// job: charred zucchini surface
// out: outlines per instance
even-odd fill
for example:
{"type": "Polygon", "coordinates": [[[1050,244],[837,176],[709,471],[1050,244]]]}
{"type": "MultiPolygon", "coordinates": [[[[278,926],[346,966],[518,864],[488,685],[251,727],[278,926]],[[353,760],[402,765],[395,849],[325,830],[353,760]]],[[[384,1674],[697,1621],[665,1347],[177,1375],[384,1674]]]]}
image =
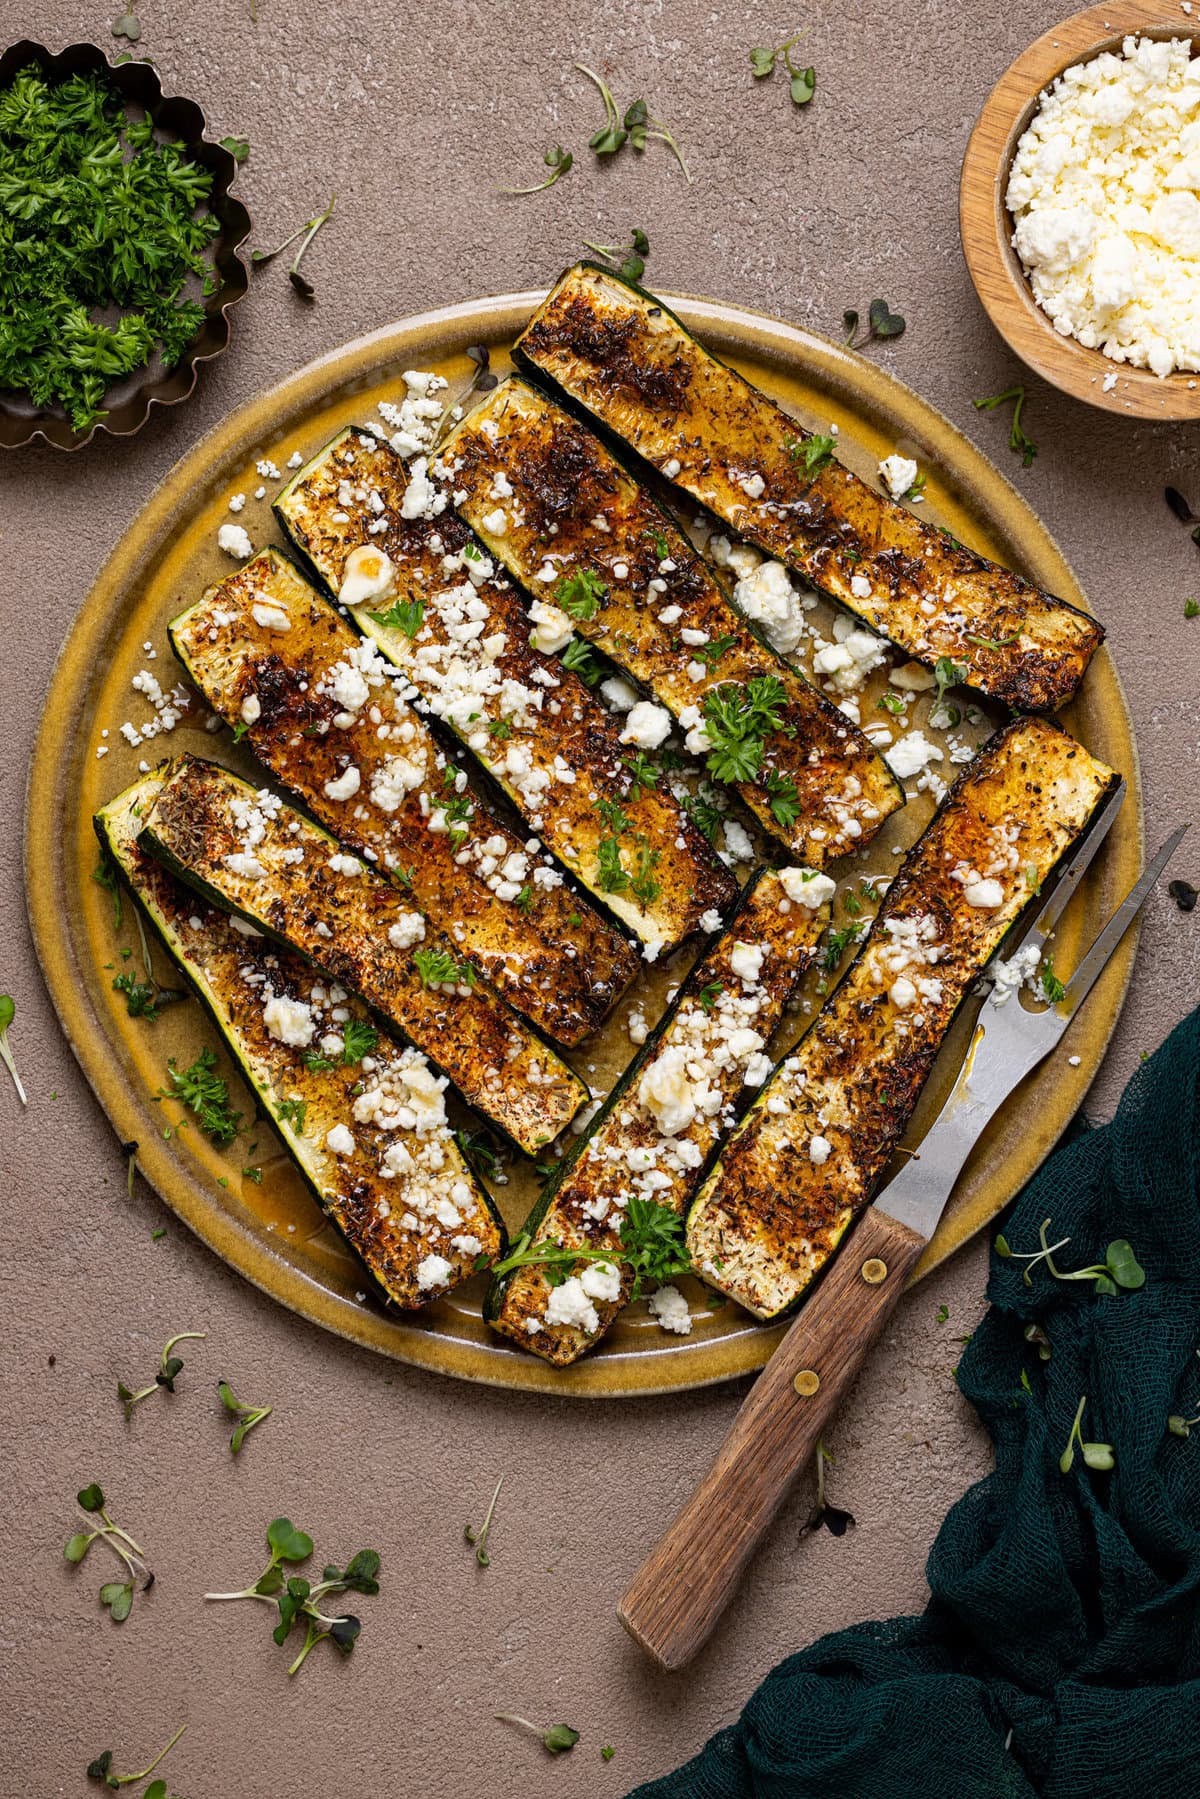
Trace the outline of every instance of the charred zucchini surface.
{"type": "Polygon", "coordinates": [[[799,1300],[876,1186],[908,1121],[958,1006],[1031,897],[1078,838],[1118,777],[1053,724],[1031,718],[1004,727],[966,769],[894,879],[856,959],[792,1054],[778,1065],[702,1186],[689,1213],[687,1239],[692,1260],[705,1279],[761,1318],[775,1318],[799,1300]]]}
{"type": "Polygon", "coordinates": [[[465,774],[448,761],[407,699],[413,691],[281,554],[264,550],[171,623],[171,643],[192,680],[263,761],[339,839],[404,888],[410,903],[491,981],[508,1002],[559,1042],[575,1043],[601,1023],[636,970],[637,956],[615,927],[567,888],[553,860],[509,829],[469,792],[465,774]]]}
{"type": "Polygon", "coordinates": [[[753,680],[774,683],[776,725],[764,734],[758,765],[735,789],[765,828],[813,867],[866,842],[904,798],[889,770],[852,722],[756,636],[687,539],[592,432],[527,382],[512,378],[501,384],[451,432],[441,454],[459,509],[497,559],[535,596],[533,617],[548,605],[551,629],[561,619],[631,674],[687,733],[688,747],[703,753],[706,706],[716,690],[736,711],[753,680]],[[497,501],[497,488],[512,496],[497,501]]]}
{"type": "MultiPolygon", "coordinates": [[[[524,1226],[537,1239],[570,1247],[619,1248],[624,1209],[635,1195],[684,1212],[711,1152],[768,1070],[767,1044],[798,981],[815,958],[817,941],[829,917],[830,880],[810,870],[765,871],[749,885],[725,934],[697,964],[664,1018],[606,1101],[585,1141],[572,1154],[552,1192],[524,1226]]],[[[598,1341],[629,1297],[628,1270],[587,1260],[563,1284],[552,1286],[538,1265],[523,1267],[492,1285],[485,1313],[499,1331],[557,1366],[570,1364],[598,1341]]]]}
{"type": "Polygon", "coordinates": [[[519,359],[546,375],[654,466],[750,542],[789,566],[911,655],[930,664],[947,657],[965,670],[964,681],[1019,710],[1052,711],[1073,695],[1104,632],[1092,618],[944,535],[852,474],[778,406],[702,346],[662,302],[593,265],[580,264],[563,274],[517,344],[519,359]]]}
{"type": "Polygon", "coordinates": [[[521,601],[461,520],[451,512],[403,517],[410,472],[394,450],[347,428],[298,474],[275,504],[278,519],[332,593],[353,596],[365,555],[378,559],[371,593],[352,609],[355,623],[418,690],[421,702],[471,750],[526,822],[578,881],[644,942],[675,948],[709,909],[729,906],[736,892],[729,875],[665,784],[634,781],[632,748],[620,741],[620,727],[573,670],[532,647],[530,623],[521,601]]]}
{"type": "Polygon", "coordinates": [[[163,782],[158,772],[138,781],[95,815],[97,834],[221,1033],[224,1042],[314,1195],[389,1301],[414,1308],[444,1294],[472,1275],[477,1257],[503,1253],[504,1226],[460,1150],[445,1113],[444,1082],[416,1050],[381,1044],[368,1074],[361,1058],[346,1060],[347,1033],[357,1030],[362,1041],[371,1019],[365,1006],[318,976],[302,958],[262,936],[245,934],[227,913],[209,909],[144,852],[136,839],[163,782]]]}
{"type": "Polygon", "coordinates": [[[188,885],[294,949],[365,1001],[380,1018],[438,1065],[472,1106],[529,1154],[552,1140],[589,1098],[585,1085],[462,961],[451,936],[432,936],[403,893],[266,789],[258,790],[217,765],[186,757],[170,767],[138,842],[188,885]]]}

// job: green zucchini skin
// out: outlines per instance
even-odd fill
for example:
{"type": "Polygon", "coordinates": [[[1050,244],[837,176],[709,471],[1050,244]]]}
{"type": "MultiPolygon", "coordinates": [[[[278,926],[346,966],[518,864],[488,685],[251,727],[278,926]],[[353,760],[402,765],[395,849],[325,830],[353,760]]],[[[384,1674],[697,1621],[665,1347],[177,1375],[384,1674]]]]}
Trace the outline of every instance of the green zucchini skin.
{"type": "Polygon", "coordinates": [[[889,497],[879,494],[831,457],[806,473],[806,430],[697,341],[665,303],[593,264],[582,263],[564,272],[518,342],[515,360],[551,381],[740,536],[791,567],[909,655],[932,665],[945,656],[966,670],[966,682],[1017,710],[1054,711],[1073,695],[1105,631],[1088,615],[952,540],[889,497]],[[737,478],[758,475],[764,490],[751,499],[737,478]]]}
{"type": "Polygon", "coordinates": [[[1030,717],[1002,728],[966,768],[895,877],[858,954],[795,1050],[776,1067],[699,1190],[688,1215],[687,1240],[692,1260],[704,1279],[762,1319],[777,1318],[799,1303],[856,1216],[870,1200],[909,1121],[947,1031],[972,984],[1119,778],[1058,727],[1030,717]],[[969,881],[973,873],[994,884],[990,891],[969,881]]]}
{"type": "Polygon", "coordinates": [[[392,875],[436,928],[453,934],[457,946],[515,1009],[559,1043],[577,1043],[599,1026],[635,974],[638,954],[613,925],[563,883],[563,873],[465,789],[466,777],[448,760],[382,660],[283,555],[268,549],[246,563],[170,623],[174,652],[214,709],[246,738],[261,761],[346,845],[392,875]],[[355,792],[338,799],[336,782],[353,767],[360,777],[355,792]],[[429,828],[447,805],[465,815],[443,831],[429,828]],[[502,883],[501,874],[515,866],[524,867],[525,901],[516,882],[502,883]],[[356,663],[366,685],[347,697],[338,680],[357,681],[356,663]],[[366,693],[356,711],[341,711],[342,699],[366,693]],[[398,787],[392,777],[397,768],[409,770],[398,787]]]}
{"type": "Polygon", "coordinates": [[[708,693],[769,676],[781,687],[780,726],[766,736],[758,770],[734,789],[766,831],[783,841],[796,859],[815,867],[865,844],[905,799],[901,785],[855,724],[757,635],[683,533],[595,435],[539,388],[515,376],[501,383],[448,434],[440,463],[452,470],[455,504],[489,549],[530,592],[554,601],[563,583],[582,574],[602,580],[591,612],[575,619],[575,630],[625,669],[686,732],[700,725],[708,693]],[[773,808],[774,784],[782,780],[795,790],[795,822],[782,822],[773,808]],[[505,523],[497,531],[496,475],[503,475],[514,497],[499,508],[505,523]],[[696,633],[721,651],[705,661],[696,633]]]}
{"type": "MultiPolygon", "coordinates": [[[[421,1131],[359,1123],[352,1111],[365,1074],[361,1063],[309,1069],[303,1048],[284,1043],[264,1026],[263,989],[308,1003],[322,985],[304,959],[264,938],[246,938],[223,911],[199,910],[196,895],[173,880],[138,844],[138,834],[165,777],[159,769],[135,783],[95,814],[96,833],[158,937],[199,998],[239,1070],[322,1210],[334,1223],[386,1302],[409,1309],[444,1295],[472,1275],[478,1255],[502,1256],[507,1242],[503,1221],[444,1120],[421,1131]],[[352,1157],[339,1157],[325,1146],[325,1133],[341,1122],[350,1125],[356,1145],[352,1157]],[[384,1157],[399,1144],[415,1163],[411,1171],[386,1175],[384,1157]],[[434,1254],[448,1265],[443,1278],[421,1284],[420,1265],[434,1254]],[[440,1201],[449,1201],[461,1218],[458,1226],[445,1225],[431,1210],[440,1201]],[[420,1165],[439,1160],[437,1169],[420,1165]]],[[[384,1082],[414,1068],[411,1051],[383,1055],[372,1078],[384,1082]]],[[[343,1004],[350,1019],[367,1024],[368,1009],[349,997],[343,1004]]]]}
{"type": "MultiPolygon", "coordinates": [[[[816,875],[812,906],[789,898],[778,872],[763,869],[744,889],[735,916],[693,970],[658,1025],[607,1098],[584,1139],[573,1147],[522,1229],[533,1238],[573,1247],[619,1248],[623,1205],[631,1194],[641,1194],[682,1214],[700,1182],[702,1169],[744,1105],[744,1099],[768,1067],[764,1051],[802,974],[812,965],[829,913],[827,894],[833,884],[816,875]],[[671,1105],[682,1095],[686,1103],[674,1119],[641,1091],[644,1078],[651,1083],[673,1064],[670,1086],[655,1091],[671,1105]],[[681,1091],[676,1084],[684,1068],[688,1074],[681,1091]]],[[[624,1271],[618,1298],[593,1296],[596,1325],[546,1320],[552,1290],[541,1268],[533,1264],[493,1279],[485,1303],[485,1316],[497,1330],[554,1365],[565,1366],[596,1345],[627,1300],[631,1281],[624,1271]]]]}
{"type": "Polygon", "coordinates": [[[282,941],[365,1000],[380,1020],[430,1059],[479,1113],[528,1155],[555,1138],[588,1100],[587,1086],[480,980],[425,986],[416,957],[427,951],[445,951],[462,967],[452,938],[431,938],[399,889],[363,864],[345,856],[332,836],[278,800],[212,763],[185,756],[172,765],[138,840],[167,869],[209,900],[242,916],[265,934],[282,941]]]}
{"type": "Polygon", "coordinates": [[[278,522],[333,597],[341,590],[348,558],[363,547],[383,552],[392,564],[389,593],[352,608],[354,623],[420,692],[422,705],[467,747],[517,812],[590,896],[643,942],[669,951],[697,928],[702,914],[731,904],[736,885],[663,781],[649,788],[634,783],[617,721],[570,667],[532,647],[530,622],[518,596],[457,515],[404,519],[401,505],[411,476],[403,460],[385,443],[366,450],[363,433],[346,427],[298,473],[274,504],[278,522]],[[598,848],[607,831],[596,804],[619,807],[628,821],[621,836],[653,858],[653,878],[637,893],[605,874],[598,848]],[[412,633],[381,621],[397,602],[416,610],[412,633]],[[472,611],[464,628],[462,594],[472,611]]]}

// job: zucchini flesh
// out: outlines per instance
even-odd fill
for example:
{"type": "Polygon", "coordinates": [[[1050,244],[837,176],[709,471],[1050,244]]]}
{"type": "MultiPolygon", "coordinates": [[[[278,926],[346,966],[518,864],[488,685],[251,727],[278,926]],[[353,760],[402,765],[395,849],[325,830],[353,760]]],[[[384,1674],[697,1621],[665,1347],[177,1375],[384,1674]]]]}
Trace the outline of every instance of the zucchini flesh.
{"type": "Polygon", "coordinates": [[[958,1006],[1038,888],[1073,845],[1119,777],[1054,725],[1035,718],[1015,721],[995,735],[961,776],[894,879],[857,957],[795,1050],[777,1067],[700,1189],[689,1214],[687,1236],[692,1260],[707,1281],[761,1318],[774,1318],[796,1303],[874,1191],[905,1128],[958,1006]]]}
{"type": "Polygon", "coordinates": [[[220,766],[184,756],[171,766],[138,842],[191,887],[291,947],[366,1001],[382,1021],[436,1063],[470,1104],[528,1154],[552,1140],[588,1099],[587,1087],[462,961],[451,938],[431,936],[398,887],[340,851],[337,841],[266,790],[257,790],[220,766]]]}
{"type": "Polygon", "coordinates": [[[964,681],[1018,710],[1053,711],[1072,696],[1105,632],[1092,618],[946,536],[830,458],[809,469],[811,437],[789,415],[701,345],[663,302],[586,262],[564,273],[517,344],[518,360],[540,371],[736,533],[789,566],[915,658],[931,664],[946,656],[965,670],[964,681]],[[745,483],[763,491],[751,499],[745,483]]]}
{"type": "Polygon", "coordinates": [[[329,1020],[330,990],[301,957],[263,937],[248,938],[224,912],[198,907],[195,894],[175,882],[136,841],[164,779],[158,772],[142,778],[95,815],[96,833],[216,1024],[231,1054],[321,1207],[391,1303],[414,1308],[442,1295],[471,1276],[478,1255],[501,1255],[506,1240],[502,1221],[460,1150],[445,1114],[440,1083],[416,1050],[389,1048],[366,1076],[361,1062],[343,1063],[334,1042],[325,1067],[309,1068],[306,1058],[320,1048],[287,1043],[269,1029],[263,1013],[273,998],[295,1001],[338,1038],[349,1023],[368,1024],[368,1010],[348,995],[338,1007],[339,1021],[329,1020]],[[336,1154],[327,1144],[328,1133],[340,1124],[349,1129],[354,1143],[350,1154],[336,1154]]]}
{"type": "Polygon", "coordinates": [[[248,739],[257,755],[341,841],[404,884],[412,901],[480,969],[510,1004],[559,1042],[576,1043],[600,1024],[637,969],[637,955],[611,923],[564,886],[561,872],[465,791],[466,776],[445,759],[424,722],[408,705],[403,684],[287,559],[270,549],[253,558],[170,624],[174,652],[214,709],[248,739]],[[339,783],[355,790],[338,799],[339,783]]]}
{"type": "Polygon", "coordinates": [[[672,949],[695,928],[706,910],[728,907],[736,892],[733,880],[665,784],[644,787],[630,775],[631,749],[619,741],[619,725],[572,670],[530,646],[531,626],[519,599],[455,514],[404,519],[401,507],[410,476],[397,452],[347,428],[296,475],[274,505],[280,523],[334,595],[341,589],[348,556],[362,544],[383,551],[395,567],[390,591],[353,609],[354,622],[415,687],[428,707],[475,754],[521,816],[576,879],[644,942],[672,949]],[[617,843],[622,866],[606,870],[599,844],[612,834],[595,806],[618,807],[627,822],[617,843]],[[380,622],[395,609],[411,630],[380,622]]]}
{"type": "Polygon", "coordinates": [[[598,577],[602,587],[583,601],[595,609],[574,619],[576,630],[634,676],[686,731],[699,727],[710,690],[742,690],[754,677],[770,676],[781,685],[780,726],[765,737],[759,769],[735,789],[765,829],[785,842],[794,855],[814,866],[866,844],[888,815],[904,803],[902,790],[885,763],[846,715],[757,637],[688,540],[593,434],[536,388],[516,378],[503,382],[449,434],[442,452],[459,509],[489,548],[530,591],[554,603],[579,604],[561,592],[574,576],[598,577]],[[499,503],[494,495],[499,475],[514,497],[499,503]]]}
{"type": "MultiPolygon", "coordinates": [[[[593,1248],[619,1247],[623,1209],[634,1194],[684,1212],[712,1150],[733,1123],[743,1099],[767,1070],[766,1046],[801,976],[815,959],[817,942],[829,918],[827,878],[799,870],[764,871],[745,888],[738,910],[723,935],[695,967],[659,1025],[610,1094],[587,1137],[569,1157],[555,1186],[523,1227],[538,1241],[593,1248]],[[796,892],[810,891],[815,904],[789,898],[783,880],[796,892]]],[[[623,1267],[618,1298],[588,1293],[589,1272],[607,1265],[584,1261],[572,1275],[573,1287],[552,1288],[539,1265],[522,1267],[492,1283],[484,1313],[497,1330],[555,1365],[567,1366],[598,1341],[627,1300],[631,1280],[623,1267]],[[589,1298],[595,1320],[561,1322],[546,1312],[556,1292],[580,1305],[589,1298]]]]}

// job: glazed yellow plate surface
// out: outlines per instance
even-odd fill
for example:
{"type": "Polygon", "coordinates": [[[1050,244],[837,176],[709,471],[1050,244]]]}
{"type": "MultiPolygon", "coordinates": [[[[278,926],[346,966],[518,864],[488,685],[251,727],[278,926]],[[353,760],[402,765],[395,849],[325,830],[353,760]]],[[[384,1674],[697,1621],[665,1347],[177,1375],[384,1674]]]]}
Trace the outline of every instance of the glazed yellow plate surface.
{"type": "MultiPolygon", "coordinates": [[[[113,974],[139,966],[129,899],[117,932],[110,895],[91,878],[98,859],[91,814],[136,776],[138,763],[189,748],[253,775],[253,763],[195,700],[175,728],[134,749],[119,734],[123,722],[146,723],[152,708],[130,681],[146,669],[168,690],[181,678],[166,641],[166,622],[234,566],[216,545],[233,494],[248,496],[237,517],[257,547],[281,540],[268,508],[280,485],[256,472],[260,458],[284,466],[296,450],[307,459],[343,425],[372,416],[378,400],[402,397],[404,369],[439,369],[457,391],[472,373],[465,346],[486,342],[497,370],[541,295],[521,294],[458,305],[385,328],[318,361],[230,416],[181,461],[151,497],[103,569],[65,645],[50,687],[31,768],[25,852],[31,924],[45,976],[71,1046],[122,1142],[137,1141],[138,1167],[170,1206],[218,1255],[265,1291],[317,1324],[404,1361],[483,1383],[592,1396],[618,1396],[696,1387],[753,1371],[765,1362],[784,1327],[760,1327],[730,1304],[711,1309],[699,1284],[683,1281],[695,1320],[690,1337],[667,1336],[639,1303],[620,1320],[601,1351],[562,1373],[496,1338],[481,1321],[482,1278],[416,1315],[388,1315],[366,1291],[367,1280],[319,1212],[264,1120],[224,1152],[190,1128],[163,1136],[181,1115],[175,1103],[156,1099],[169,1056],[185,1065],[217,1037],[194,1000],[171,1007],[155,1024],[128,1017],[113,974]]],[[[915,456],[928,477],[926,515],[972,545],[1075,604],[1085,603],[1071,570],[1049,534],[996,469],[943,418],[900,383],[860,357],[798,328],[709,300],[671,300],[691,329],[815,430],[838,426],[841,457],[867,479],[894,448],[915,456]]],[[[1000,1210],[1035,1170],[1079,1107],[1106,1048],[1129,980],[1135,945],[1132,933],[1058,1053],[1015,1094],[968,1163],[942,1226],[916,1272],[927,1273],[1000,1210]]],[[[1123,813],[1057,934],[1055,968],[1064,975],[1139,872],[1141,849],[1137,759],[1124,697],[1108,652],[1101,650],[1063,724],[1130,783],[1123,813]]],[[[686,962],[649,972],[601,1035],[572,1058],[586,1078],[605,1091],[633,1053],[626,1022],[634,1003],[653,1021],[686,962]]],[[[862,860],[837,874],[890,873],[933,809],[924,795],[890,821],[862,860]]],[[[910,1143],[940,1102],[964,1049],[960,1019],[927,1091],[910,1143]]],[[[529,1169],[511,1167],[495,1194],[511,1225],[519,1224],[536,1190],[529,1169]]],[[[249,1096],[222,1053],[235,1104],[250,1114],[249,1096]]],[[[806,1021],[801,1012],[775,1046],[787,1045],[806,1021]]],[[[874,687],[863,700],[864,722],[877,704],[874,687]]],[[[160,977],[170,979],[165,951],[156,950],[160,977]]]]}

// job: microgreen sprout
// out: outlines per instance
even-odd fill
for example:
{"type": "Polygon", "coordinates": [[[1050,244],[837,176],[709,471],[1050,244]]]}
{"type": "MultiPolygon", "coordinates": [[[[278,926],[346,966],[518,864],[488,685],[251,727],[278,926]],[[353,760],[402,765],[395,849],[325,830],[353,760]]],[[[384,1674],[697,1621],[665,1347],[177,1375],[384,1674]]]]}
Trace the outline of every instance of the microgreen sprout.
{"type": "Polygon", "coordinates": [[[1087,1402],[1087,1395],[1080,1398],[1067,1444],[1059,1460],[1060,1470],[1065,1476],[1073,1466],[1076,1443],[1087,1466],[1098,1471],[1111,1471],[1115,1465],[1115,1452],[1112,1445],[1102,1442],[1084,1441],[1081,1430],[1081,1421],[1087,1402]]]}
{"type": "Polygon", "coordinates": [[[806,35],[809,28],[805,28],[774,49],[755,47],[748,52],[753,77],[757,82],[773,75],[778,58],[782,57],[789,77],[789,92],[795,106],[806,106],[814,96],[816,81],[816,70],[811,66],[801,70],[797,68],[790,57],[791,48],[806,35]]]}
{"type": "Polygon", "coordinates": [[[303,240],[288,271],[289,281],[302,298],[310,300],[314,297],[315,289],[305,276],[300,273],[300,264],[315,236],[333,215],[336,202],[335,192],[323,213],[307,221],[275,248],[267,251],[255,250],[251,252],[251,263],[256,266],[261,266],[271,261],[294,243],[298,238],[303,240]]]}
{"type": "Polygon", "coordinates": [[[1045,1363],[1051,1359],[1052,1350],[1050,1340],[1043,1327],[1035,1322],[1028,1323],[1023,1331],[1024,1340],[1035,1346],[1038,1353],[1039,1360],[1045,1363]]]}
{"type": "Polygon", "coordinates": [[[1071,1239],[1067,1236],[1052,1245],[1046,1241],[1051,1219],[1046,1217],[1039,1228],[1040,1251],[1035,1252],[1013,1252],[1004,1234],[998,1234],[994,1245],[998,1257],[1026,1262],[1022,1277],[1025,1286],[1032,1286],[1032,1270],[1042,1261],[1054,1279],[1062,1281],[1093,1280],[1097,1293],[1113,1296],[1119,1289],[1130,1291],[1139,1289],[1145,1284],[1145,1275],[1128,1241],[1123,1239],[1114,1240],[1108,1245],[1104,1262],[1073,1271],[1062,1271],[1054,1262],[1054,1254],[1067,1245],[1071,1239]]]}
{"type": "Polygon", "coordinates": [[[238,1400],[228,1382],[223,1378],[218,1381],[218,1392],[222,1405],[236,1420],[230,1440],[231,1453],[238,1454],[247,1435],[256,1425],[271,1415],[272,1407],[250,1405],[238,1400]]]}
{"type": "Polygon", "coordinates": [[[860,315],[856,309],[846,309],[843,313],[843,326],[846,333],[845,341],[848,348],[861,349],[873,340],[886,340],[901,337],[906,329],[906,320],[901,314],[892,312],[888,302],[881,298],[875,298],[869,304],[867,325],[862,337],[856,337],[860,324],[860,315]]]}
{"type": "Polygon", "coordinates": [[[632,102],[623,115],[607,83],[591,68],[578,62],[573,66],[597,88],[606,112],[604,122],[589,140],[589,146],[597,156],[616,155],[628,141],[635,153],[643,152],[648,142],[654,140],[663,142],[678,163],[690,185],[692,178],[675,137],[665,122],[652,117],[644,100],[639,99],[632,102]]]}
{"type": "Polygon", "coordinates": [[[834,1458],[826,1449],[822,1441],[818,1440],[815,1460],[817,1489],[814,1505],[802,1527],[802,1533],[824,1527],[837,1537],[844,1536],[848,1528],[855,1525],[856,1521],[852,1514],[829,1503],[826,1493],[824,1468],[826,1463],[833,1464],[834,1458]]]}
{"type": "MultiPolygon", "coordinates": [[[[144,1769],[130,1774],[116,1775],[112,1773],[112,1751],[107,1748],[86,1767],[86,1777],[114,1788],[146,1779],[161,1763],[169,1752],[179,1741],[187,1727],[186,1723],[178,1729],[167,1743],[144,1769]]],[[[142,1799],[165,1799],[166,1789],[165,1782],[158,1780],[145,1790],[142,1799]]]]}
{"type": "Polygon", "coordinates": [[[579,1740],[579,1732],[564,1724],[558,1724],[546,1729],[516,1714],[496,1713],[496,1720],[523,1730],[537,1737],[550,1755],[557,1755],[571,1750],[579,1740]]]}
{"type": "Polygon", "coordinates": [[[319,1607],[327,1594],[354,1591],[369,1595],[377,1594],[380,1557],[372,1550],[360,1550],[343,1569],[327,1564],[321,1580],[313,1584],[303,1577],[285,1575],[285,1566],[305,1562],[313,1551],[312,1539],[284,1516],[271,1521],[265,1533],[271,1556],[262,1574],[250,1587],[234,1592],[204,1594],[207,1601],[261,1600],[278,1608],[279,1620],[272,1633],[274,1641],[282,1647],[295,1626],[303,1623],[306,1637],[299,1653],[288,1668],[288,1676],[295,1675],[317,1642],[329,1638],[344,1653],[350,1653],[362,1626],[354,1615],[326,1615],[319,1607]]]}
{"type": "Polygon", "coordinates": [[[1026,388],[1022,385],[1015,385],[1006,391],[990,397],[972,400],[976,409],[990,411],[1010,402],[1014,404],[1009,437],[1009,447],[1013,452],[1022,456],[1023,467],[1029,468],[1037,454],[1037,445],[1025,432],[1021,423],[1021,415],[1026,399],[1026,388]]]}
{"type": "Polygon", "coordinates": [[[644,230],[633,228],[629,246],[607,246],[584,240],[585,247],[604,259],[618,264],[616,271],[621,279],[631,282],[639,282],[644,271],[646,258],[650,249],[648,236],[644,230]]]}
{"type": "Polygon", "coordinates": [[[125,1530],[114,1523],[107,1510],[104,1493],[98,1483],[93,1482],[78,1491],[77,1502],[82,1512],[101,1519],[100,1524],[71,1536],[64,1545],[64,1557],[69,1563],[77,1564],[83,1561],[95,1541],[103,1539],[124,1565],[126,1580],[104,1583],[99,1590],[100,1603],[109,1611],[114,1623],[122,1623],[130,1615],[135,1588],[140,1583],[143,1591],[149,1588],[154,1578],[145,1558],[145,1552],[125,1530]]]}
{"type": "Polygon", "coordinates": [[[186,1331],[177,1334],[168,1340],[161,1354],[159,1367],[151,1383],[135,1393],[120,1380],[117,1385],[118,1398],[123,1405],[126,1421],[130,1420],[135,1406],[159,1388],[175,1393],[174,1381],[183,1369],[183,1359],[172,1353],[179,1342],[187,1340],[205,1340],[207,1333],[186,1331]]]}
{"type": "Polygon", "coordinates": [[[470,1524],[465,1524],[463,1533],[465,1542],[475,1549],[475,1558],[481,1569],[490,1566],[490,1559],[486,1547],[493,1516],[504,1479],[503,1473],[498,1479],[482,1523],[478,1531],[470,1524]]]}
{"type": "Polygon", "coordinates": [[[573,154],[558,145],[544,152],[543,162],[552,171],[547,179],[539,183],[523,187],[501,187],[497,191],[508,196],[519,197],[533,195],[548,189],[569,172],[573,165],[573,154]]]}
{"type": "Polygon", "coordinates": [[[27,1105],[27,1096],[19,1076],[11,1048],[8,1042],[8,1031],[15,1017],[15,1003],[10,995],[0,993],[0,1056],[8,1070],[21,1103],[27,1105]]]}

